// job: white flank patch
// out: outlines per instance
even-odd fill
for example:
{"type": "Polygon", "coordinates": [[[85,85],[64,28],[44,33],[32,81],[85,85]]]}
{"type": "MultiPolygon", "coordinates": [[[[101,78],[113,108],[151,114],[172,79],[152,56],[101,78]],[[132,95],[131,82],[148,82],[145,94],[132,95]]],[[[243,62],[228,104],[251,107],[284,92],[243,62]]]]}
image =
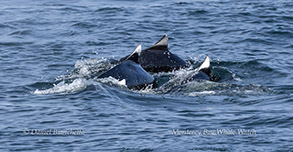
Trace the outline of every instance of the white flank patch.
{"type": "Polygon", "coordinates": [[[118,82],[118,84],[122,86],[126,86],[126,80],[124,79],[118,82]]]}
{"type": "Polygon", "coordinates": [[[112,85],[120,86],[124,87],[128,87],[126,85],[126,80],[124,79],[120,81],[110,76],[111,77],[101,78],[103,79],[98,79],[98,82],[105,83],[112,85]]]}

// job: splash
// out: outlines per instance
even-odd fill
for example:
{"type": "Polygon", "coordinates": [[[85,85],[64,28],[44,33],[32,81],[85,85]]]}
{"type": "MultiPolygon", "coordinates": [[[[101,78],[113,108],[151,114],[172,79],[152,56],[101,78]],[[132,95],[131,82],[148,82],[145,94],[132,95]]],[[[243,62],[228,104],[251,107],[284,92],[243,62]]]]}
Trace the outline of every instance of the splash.
{"type": "MultiPolygon", "coordinates": [[[[245,81],[239,77],[244,77],[243,75],[237,74],[232,70],[228,70],[225,65],[220,65],[223,63],[217,63],[218,65],[213,67],[213,71],[216,76],[220,77],[222,82],[200,81],[189,81],[189,78],[197,72],[199,68],[195,68],[200,63],[194,63],[196,61],[190,60],[192,66],[188,67],[190,68],[181,69],[170,72],[153,73],[154,78],[156,79],[156,83],[152,85],[149,85],[144,88],[139,90],[132,89],[130,90],[136,93],[147,94],[174,94],[187,96],[216,95],[234,95],[251,94],[255,95],[272,92],[268,88],[252,84],[245,85],[233,84],[234,83],[245,81]]],[[[99,89],[106,89],[100,84],[105,84],[111,86],[127,89],[126,83],[125,79],[120,81],[116,79],[111,77],[105,78],[98,78],[99,75],[106,70],[107,70],[114,66],[109,59],[101,58],[103,59],[84,59],[76,61],[74,70],[68,74],[59,76],[57,79],[60,83],[49,89],[41,90],[36,89],[33,93],[38,95],[43,94],[62,94],[73,93],[81,91],[85,89],[89,85],[97,85],[99,89]]],[[[236,69],[233,67],[230,69],[236,69]]]]}
{"type": "Polygon", "coordinates": [[[111,66],[113,66],[108,59],[103,58],[99,59],[87,59],[77,60],[74,66],[74,69],[70,74],[62,75],[55,79],[60,81],[67,79],[84,78],[88,77],[92,75],[98,75],[102,72],[106,70],[111,68],[111,66]]]}
{"type": "Polygon", "coordinates": [[[98,60],[96,59],[90,59],[80,60],[76,61],[75,66],[75,71],[79,73],[80,75],[85,76],[90,74],[96,71],[100,71],[103,70],[108,67],[107,65],[109,64],[108,60],[104,58],[98,60]]]}
{"type": "MultiPolygon", "coordinates": [[[[186,83],[186,80],[191,77],[197,71],[191,68],[186,68],[188,69],[180,69],[176,71],[170,72],[169,71],[168,75],[172,75],[171,79],[160,87],[158,90],[159,92],[163,93],[167,93],[173,90],[178,86],[182,85],[182,84],[186,83]]],[[[163,75],[161,72],[160,76],[163,75]]]]}
{"type": "Polygon", "coordinates": [[[80,79],[76,79],[72,82],[70,83],[65,83],[65,81],[63,81],[59,83],[52,88],[51,88],[44,90],[39,90],[37,89],[32,93],[38,95],[55,94],[63,93],[65,94],[70,93],[74,93],[83,90],[89,85],[91,84],[90,82],[84,79],[78,78],[80,79]]]}
{"type": "Polygon", "coordinates": [[[190,96],[195,96],[208,95],[212,95],[217,93],[214,91],[202,91],[200,92],[192,92],[187,95],[190,96]]]}

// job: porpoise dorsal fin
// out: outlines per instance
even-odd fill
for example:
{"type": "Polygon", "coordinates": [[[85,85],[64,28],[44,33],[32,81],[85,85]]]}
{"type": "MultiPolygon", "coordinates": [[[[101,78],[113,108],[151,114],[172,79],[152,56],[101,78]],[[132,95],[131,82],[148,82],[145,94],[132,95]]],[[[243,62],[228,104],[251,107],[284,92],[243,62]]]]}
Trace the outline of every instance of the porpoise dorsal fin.
{"type": "Polygon", "coordinates": [[[142,47],[140,43],[133,52],[133,53],[128,56],[125,60],[131,60],[137,63],[138,63],[138,57],[140,56],[142,49],[142,47]]]}
{"type": "Polygon", "coordinates": [[[210,77],[211,73],[210,66],[210,58],[207,56],[204,61],[197,70],[197,71],[201,71],[205,73],[210,77]]]}
{"type": "Polygon", "coordinates": [[[168,39],[167,35],[164,35],[163,37],[152,46],[145,50],[151,50],[149,49],[158,50],[168,50],[168,39]]]}
{"type": "Polygon", "coordinates": [[[210,68],[210,58],[207,56],[204,61],[198,69],[198,71],[199,71],[206,68],[210,68]]]}
{"type": "Polygon", "coordinates": [[[141,44],[139,44],[136,48],[131,55],[132,55],[136,53],[139,55],[141,54],[142,48],[141,44]]]}

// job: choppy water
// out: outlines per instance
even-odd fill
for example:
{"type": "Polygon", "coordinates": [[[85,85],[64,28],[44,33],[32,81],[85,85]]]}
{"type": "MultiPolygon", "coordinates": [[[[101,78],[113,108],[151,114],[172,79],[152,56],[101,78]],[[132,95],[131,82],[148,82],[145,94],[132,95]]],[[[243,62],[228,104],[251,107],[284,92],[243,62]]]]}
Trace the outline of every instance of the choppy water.
{"type": "Polygon", "coordinates": [[[70,1],[15,1],[0,1],[0,4],[0,127],[0,151],[42,151],[46,150],[67,151],[210,151],[292,151],[293,119],[293,87],[292,83],[293,55],[293,4],[291,0],[237,1],[227,0],[163,1],[146,0],[142,1],[107,1],[103,2],[70,0],[70,1]],[[86,79],[89,75],[100,72],[111,67],[108,60],[121,58],[131,53],[137,44],[141,43],[145,48],[156,42],[163,34],[168,34],[170,51],[191,62],[196,68],[207,54],[212,60],[213,71],[220,77],[219,82],[190,82],[183,85],[178,85],[185,75],[191,74],[192,68],[168,73],[160,73],[153,76],[170,81],[158,89],[130,90],[120,85],[118,81],[111,79],[86,79]],[[72,129],[81,133],[77,135],[69,134],[53,135],[54,130],[65,132],[72,129]],[[238,134],[239,129],[251,130],[249,134],[238,134]],[[218,131],[229,131],[236,134],[222,133],[218,131]],[[186,132],[193,132],[192,136],[186,132]]]}

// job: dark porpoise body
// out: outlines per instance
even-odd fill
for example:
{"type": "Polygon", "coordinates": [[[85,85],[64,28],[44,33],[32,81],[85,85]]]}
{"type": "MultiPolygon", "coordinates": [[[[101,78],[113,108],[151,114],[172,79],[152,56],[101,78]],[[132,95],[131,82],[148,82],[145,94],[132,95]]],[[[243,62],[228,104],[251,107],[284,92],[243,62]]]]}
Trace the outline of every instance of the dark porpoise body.
{"type": "Polygon", "coordinates": [[[186,67],[187,63],[182,59],[168,50],[168,38],[165,34],[159,41],[152,46],[146,49],[141,51],[141,47],[139,44],[140,49],[136,49],[132,54],[126,57],[121,59],[122,60],[131,60],[141,65],[146,71],[151,72],[167,72],[186,67]]]}
{"type": "MultiPolygon", "coordinates": [[[[168,50],[168,38],[165,34],[157,43],[147,49],[143,50],[139,44],[133,53],[121,59],[114,64],[118,64],[111,69],[100,75],[98,78],[112,77],[120,81],[125,80],[125,85],[129,88],[141,89],[149,84],[153,84],[155,82],[153,76],[147,72],[167,72],[172,71],[178,69],[187,67],[187,63],[182,59],[168,50]]],[[[192,81],[212,80],[211,77],[210,64],[210,60],[208,56],[206,58],[199,68],[196,69],[195,72],[191,77],[187,78],[185,82],[192,81]]]]}
{"type": "Polygon", "coordinates": [[[111,69],[100,75],[98,78],[112,77],[120,81],[125,80],[125,85],[129,88],[134,88],[139,89],[144,87],[149,84],[152,84],[154,80],[155,79],[138,64],[130,60],[125,60],[127,61],[123,61],[111,69]]]}

